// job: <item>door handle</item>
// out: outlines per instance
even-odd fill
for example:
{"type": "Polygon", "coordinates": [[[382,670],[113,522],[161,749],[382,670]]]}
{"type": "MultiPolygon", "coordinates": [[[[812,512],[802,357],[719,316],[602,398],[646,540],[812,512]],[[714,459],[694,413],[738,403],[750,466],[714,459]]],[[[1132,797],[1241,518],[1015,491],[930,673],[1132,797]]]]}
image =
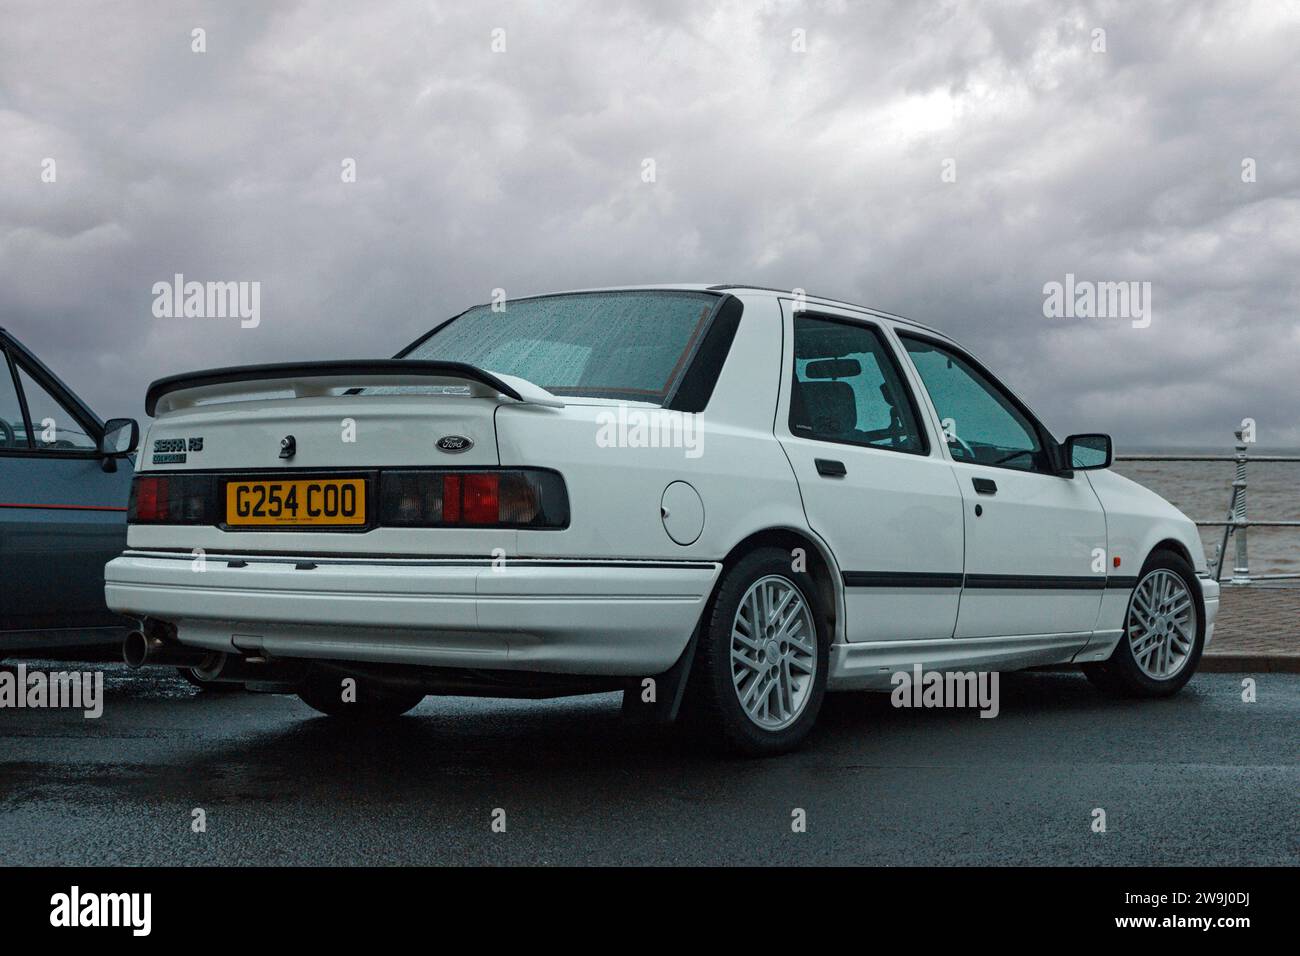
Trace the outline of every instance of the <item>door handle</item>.
{"type": "Polygon", "coordinates": [[[997,485],[993,480],[985,478],[973,477],[972,483],[976,492],[982,494],[995,495],[997,492],[997,485]]]}
{"type": "Polygon", "coordinates": [[[844,477],[847,473],[845,466],[842,461],[818,458],[815,461],[815,466],[819,474],[826,477],[844,477]]]}

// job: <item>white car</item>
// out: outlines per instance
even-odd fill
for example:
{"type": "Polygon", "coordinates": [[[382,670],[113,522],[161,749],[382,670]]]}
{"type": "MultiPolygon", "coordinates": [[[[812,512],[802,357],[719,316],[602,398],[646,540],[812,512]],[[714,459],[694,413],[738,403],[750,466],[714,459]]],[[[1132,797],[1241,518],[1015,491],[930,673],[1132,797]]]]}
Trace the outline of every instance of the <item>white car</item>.
{"type": "Polygon", "coordinates": [[[106,566],[107,605],[142,622],[125,647],[127,662],[193,666],[200,677],[295,693],[327,715],[400,715],[431,694],[536,698],[624,689],[625,710],[671,721],[681,711],[714,740],[755,755],[788,750],[809,734],[827,690],[889,689],[897,671],[983,671],[1078,663],[1104,689],[1149,697],[1175,693],[1190,677],[1211,634],[1219,599],[1194,524],[1165,500],[1112,472],[1109,437],[1079,434],[1058,443],[1025,404],[949,337],[908,319],[840,302],[745,286],[689,285],[581,291],[477,306],[439,325],[393,359],[249,366],[170,376],[148,389],[149,428],[130,502],[128,550],[106,566]]]}

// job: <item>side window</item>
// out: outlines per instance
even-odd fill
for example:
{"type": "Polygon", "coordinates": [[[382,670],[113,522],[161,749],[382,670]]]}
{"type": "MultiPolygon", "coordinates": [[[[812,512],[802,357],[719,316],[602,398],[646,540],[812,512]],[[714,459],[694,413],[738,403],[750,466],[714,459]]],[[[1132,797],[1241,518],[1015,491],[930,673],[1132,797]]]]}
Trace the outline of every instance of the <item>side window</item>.
{"type": "Polygon", "coordinates": [[[0,450],[28,447],[24,421],[16,387],[10,369],[6,353],[0,349],[0,450]]]}
{"type": "Polygon", "coordinates": [[[82,423],[28,374],[26,370],[19,365],[18,376],[27,407],[32,430],[31,440],[34,447],[38,449],[93,451],[97,449],[97,441],[87,433],[82,423]]]}
{"type": "Polygon", "coordinates": [[[794,378],[791,398],[790,429],[795,435],[821,440],[870,446],[920,454],[928,453],[928,447],[892,353],[876,331],[866,326],[807,316],[794,317],[794,378]]]}
{"type": "Polygon", "coordinates": [[[959,354],[929,341],[901,335],[902,340],[942,421],[948,447],[955,460],[1028,471],[1050,471],[1049,466],[1035,429],[1029,419],[1017,409],[999,386],[992,382],[959,354]]]}

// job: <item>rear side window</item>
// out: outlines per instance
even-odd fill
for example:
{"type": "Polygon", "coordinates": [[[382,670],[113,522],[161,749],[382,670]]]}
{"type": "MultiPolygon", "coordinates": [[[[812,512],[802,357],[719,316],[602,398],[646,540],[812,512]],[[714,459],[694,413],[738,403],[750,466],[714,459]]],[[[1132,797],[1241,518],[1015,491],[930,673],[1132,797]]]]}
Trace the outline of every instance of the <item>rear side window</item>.
{"type": "Polygon", "coordinates": [[[663,403],[686,368],[720,299],[716,295],[684,292],[636,291],[563,295],[508,301],[501,312],[482,305],[463,313],[403,354],[402,358],[463,362],[488,371],[518,376],[559,395],[584,396],[663,403]]]}
{"type": "Polygon", "coordinates": [[[928,445],[918,424],[915,406],[902,381],[896,360],[877,331],[867,326],[808,316],[794,317],[794,378],[791,397],[790,428],[793,434],[820,440],[869,446],[919,454],[928,453],[928,445]]]}

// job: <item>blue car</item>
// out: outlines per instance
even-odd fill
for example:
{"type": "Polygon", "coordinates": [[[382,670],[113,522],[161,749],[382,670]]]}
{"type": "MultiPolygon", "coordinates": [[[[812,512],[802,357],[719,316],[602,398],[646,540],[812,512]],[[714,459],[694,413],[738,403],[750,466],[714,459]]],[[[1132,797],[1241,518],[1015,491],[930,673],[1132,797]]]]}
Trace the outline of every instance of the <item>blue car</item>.
{"type": "Polygon", "coordinates": [[[120,646],[129,623],[105,608],[103,566],[125,548],[127,506],[133,471],[131,456],[140,432],[135,420],[119,418],[104,422],[43,363],[5,330],[0,328],[0,657],[16,652],[28,654],[79,646],[120,646]]]}

